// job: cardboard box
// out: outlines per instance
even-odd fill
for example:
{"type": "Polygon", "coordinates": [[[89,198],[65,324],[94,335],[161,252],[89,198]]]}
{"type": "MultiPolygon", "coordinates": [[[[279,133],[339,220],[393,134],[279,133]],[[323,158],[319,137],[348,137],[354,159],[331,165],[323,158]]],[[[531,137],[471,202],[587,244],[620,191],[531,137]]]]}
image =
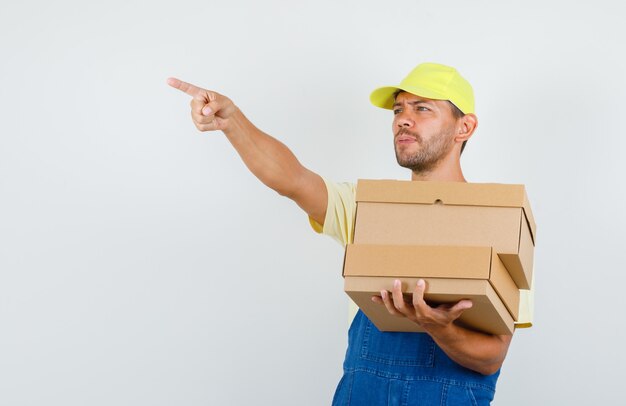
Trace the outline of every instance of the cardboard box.
{"type": "Polygon", "coordinates": [[[419,326],[407,319],[390,315],[384,306],[372,302],[371,297],[379,294],[382,289],[391,291],[394,279],[401,279],[407,302],[411,301],[412,293],[419,278],[425,279],[427,285],[425,299],[429,304],[453,303],[463,299],[472,299],[473,307],[465,311],[457,322],[469,328],[493,334],[512,334],[519,307],[519,291],[497,254],[491,247],[408,246],[400,246],[355,244],[347,246],[344,265],[345,291],[377,327],[380,331],[407,331],[412,332],[423,331],[419,326]]]}
{"type": "Polygon", "coordinates": [[[353,244],[393,245],[480,246],[493,247],[506,267],[519,289],[529,289],[532,279],[533,258],[536,227],[525,190],[524,185],[482,184],[455,182],[431,182],[376,180],[358,180],[356,195],[357,210],[353,244]]]}

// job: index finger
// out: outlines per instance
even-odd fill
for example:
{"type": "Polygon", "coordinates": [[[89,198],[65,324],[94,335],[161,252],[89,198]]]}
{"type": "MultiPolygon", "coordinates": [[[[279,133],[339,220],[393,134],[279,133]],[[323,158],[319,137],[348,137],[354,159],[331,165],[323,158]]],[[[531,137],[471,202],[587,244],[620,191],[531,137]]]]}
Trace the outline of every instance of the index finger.
{"type": "Polygon", "coordinates": [[[199,96],[205,90],[189,83],[180,80],[172,77],[167,79],[167,84],[179,90],[180,90],[193,97],[199,96]]]}

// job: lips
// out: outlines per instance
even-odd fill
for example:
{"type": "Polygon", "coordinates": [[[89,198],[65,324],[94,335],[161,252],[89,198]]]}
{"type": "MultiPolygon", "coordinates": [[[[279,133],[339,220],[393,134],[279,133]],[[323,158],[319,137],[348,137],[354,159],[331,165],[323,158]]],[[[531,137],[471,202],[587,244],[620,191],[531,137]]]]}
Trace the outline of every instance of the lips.
{"type": "Polygon", "coordinates": [[[404,134],[396,137],[396,143],[399,144],[408,144],[417,142],[417,139],[414,137],[404,134]]]}
{"type": "Polygon", "coordinates": [[[398,144],[408,144],[418,142],[418,138],[420,138],[415,134],[411,134],[410,132],[405,129],[401,129],[396,135],[395,142],[398,144]]]}

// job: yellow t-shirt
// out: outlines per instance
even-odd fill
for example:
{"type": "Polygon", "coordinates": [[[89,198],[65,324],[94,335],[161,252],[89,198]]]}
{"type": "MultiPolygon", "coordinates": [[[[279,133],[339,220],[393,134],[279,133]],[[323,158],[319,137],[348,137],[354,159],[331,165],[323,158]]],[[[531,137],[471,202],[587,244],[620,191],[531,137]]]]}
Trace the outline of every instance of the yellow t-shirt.
{"type": "MultiPolygon", "coordinates": [[[[356,206],[356,185],[351,183],[335,183],[324,179],[328,194],[327,210],[323,226],[309,217],[309,222],[315,231],[332,237],[345,247],[347,244],[352,243],[356,206]]],[[[534,293],[532,287],[530,290],[520,289],[519,319],[515,324],[515,328],[526,328],[532,326],[534,293]]],[[[350,319],[351,321],[358,309],[356,305],[351,300],[350,305],[350,319]]],[[[534,276],[530,286],[534,287],[534,276]]]]}

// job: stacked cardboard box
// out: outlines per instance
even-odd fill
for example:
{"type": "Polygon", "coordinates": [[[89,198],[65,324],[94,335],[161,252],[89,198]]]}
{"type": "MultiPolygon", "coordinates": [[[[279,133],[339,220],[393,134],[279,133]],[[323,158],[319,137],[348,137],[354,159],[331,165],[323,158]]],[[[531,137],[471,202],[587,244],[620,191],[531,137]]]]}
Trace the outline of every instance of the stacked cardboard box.
{"type": "Polygon", "coordinates": [[[360,180],[357,185],[357,209],[353,244],[347,245],[343,272],[346,292],[381,331],[422,331],[418,325],[406,319],[390,315],[385,307],[371,302],[371,297],[379,294],[382,289],[391,291],[394,279],[401,279],[405,295],[410,296],[418,279],[424,279],[427,283],[425,298],[430,304],[453,303],[464,298],[473,300],[473,307],[463,313],[457,322],[470,328],[494,334],[512,334],[519,310],[519,289],[529,289],[532,279],[535,224],[525,190],[523,185],[477,184],[454,182],[383,181],[360,180]]]}

